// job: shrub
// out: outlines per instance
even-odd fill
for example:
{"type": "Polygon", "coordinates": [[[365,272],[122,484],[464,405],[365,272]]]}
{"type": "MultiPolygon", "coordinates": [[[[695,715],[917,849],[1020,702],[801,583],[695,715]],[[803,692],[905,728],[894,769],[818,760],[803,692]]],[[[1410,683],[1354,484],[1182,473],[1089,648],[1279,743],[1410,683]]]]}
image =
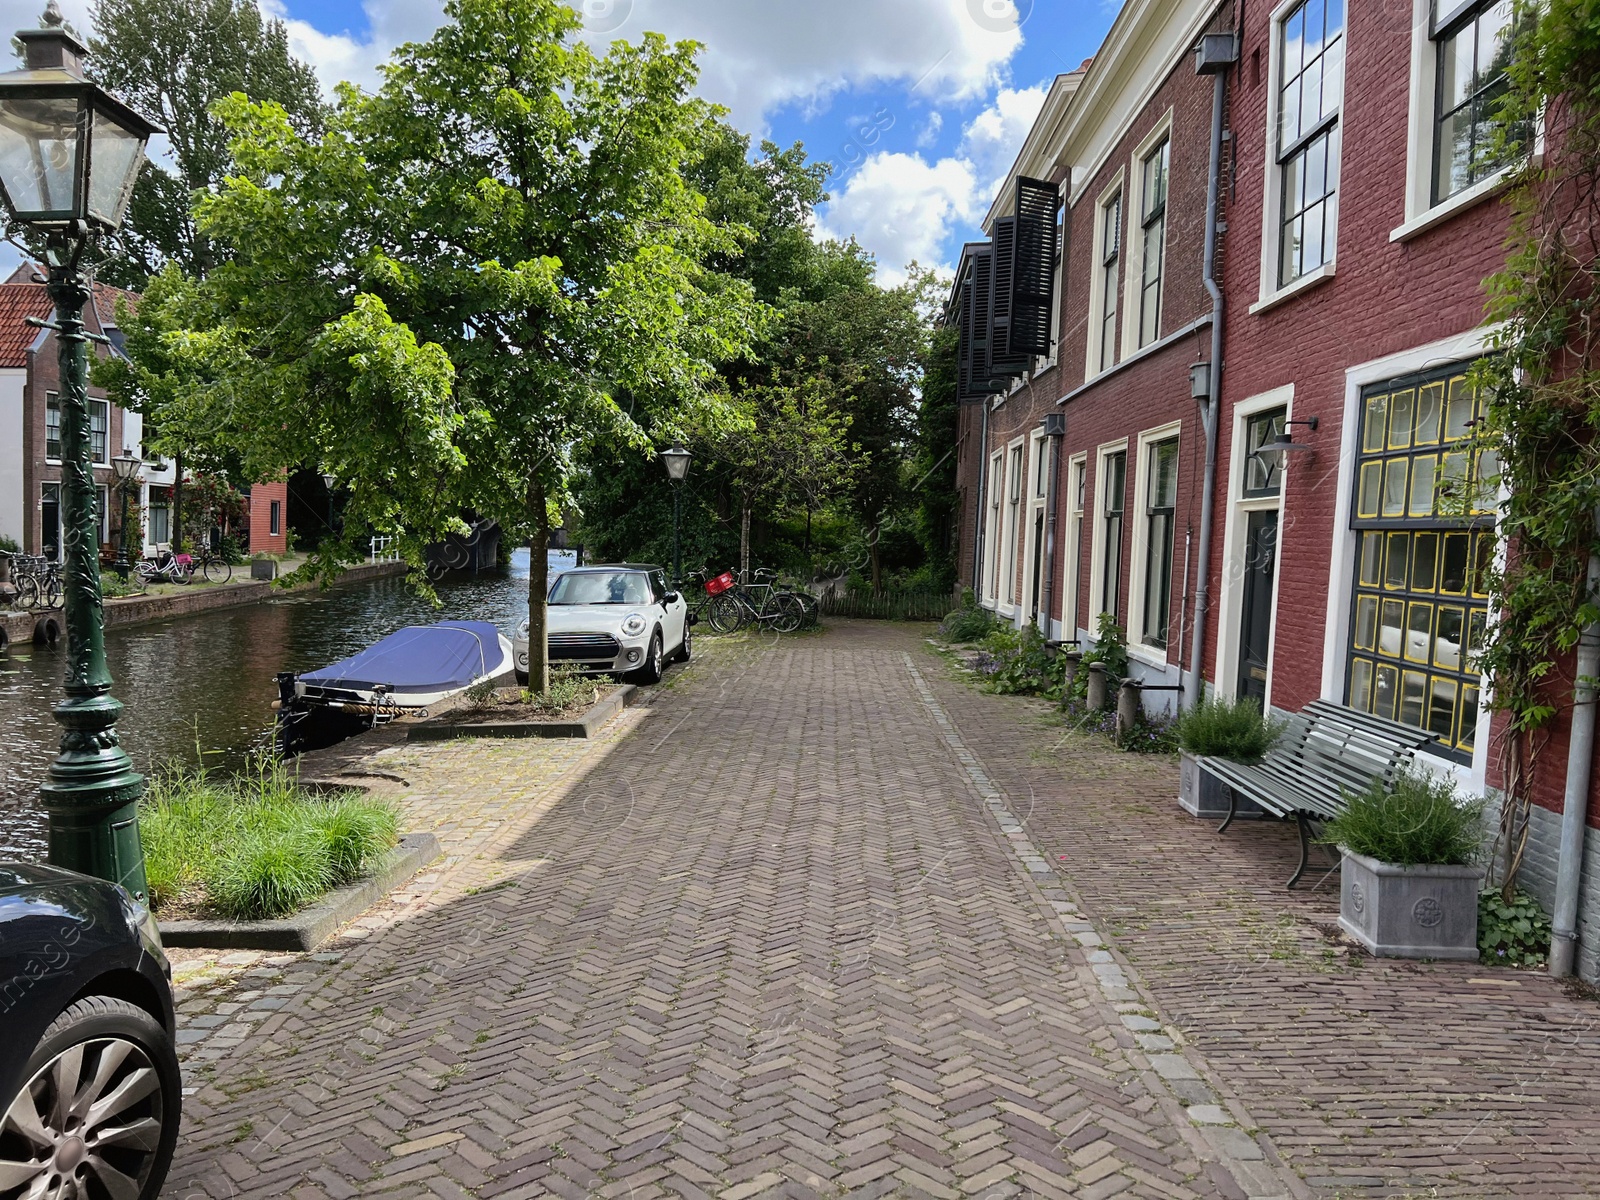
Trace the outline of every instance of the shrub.
{"type": "Polygon", "coordinates": [[[1202,698],[1178,717],[1175,730],[1178,743],[1183,750],[1198,756],[1214,756],[1242,762],[1255,762],[1261,758],[1281,734],[1284,722],[1265,719],[1258,703],[1253,699],[1233,700],[1214,695],[1202,698]]]}
{"type": "Polygon", "coordinates": [[[983,640],[997,628],[997,621],[991,613],[977,604],[973,591],[969,588],[963,591],[961,606],[951,612],[940,622],[938,633],[950,642],[969,643],[983,640]]]}
{"type": "MultiPolygon", "coordinates": [[[[1133,727],[1120,736],[1113,735],[1119,749],[1133,753],[1168,754],[1176,753],[1179,743],[1175,720],[1165,716],[1151,716],[1141,713],[1134,723],[1133,727]]],[[[1113,712],[1113,731],[1116,717],[1113,712]]]]}
{"type": "Polygon", "coordinates": [[[15,554],[21,553],[21,545],[13,538],[6,535],[0,535],[0,552],[5,552],[15,554]]]}
{"type": "Polygon", "coordinates": [[[1482,848],[1483,799],[1463,801],[1456,795],[1453,782],[1421,772],[1401,773],[1392,792],[1386,792],[1379,780],[1365,791],[1349,797],[1346,811],[1326,825],[1321,841],[1341,844],[1354,853],[1397,865],[1466,865],[1476,860],[1482,848]]]}
{"type": "Polygon", "coordinates": [[[1479,893],[1478,942],[1481,960],[1490,964],[1536,967],[1543,964],[1547,956],[1551,938],[1551,922],[1536,899],[1519,890],[1510,904],[1504,901],[1501,888],[1487,888],[1479,893]]]}
{"type": "Polygon", "coordinates": [[[264,755],[244,774],[220,780],[202,770],[175,770],[157,775],[139,808],[151,904],[157,911],[179,899],[235,919],[269,918],[293,912],[328,890],[356,879],[397,840],[399,817],[392,805],[348,792],[321,797],[302,789],[281,763],[264,755]]]}
{"type": "Polygon", "coordinates": [[[984,679],[985,690],[1001,694],[1040,694],[1052,697],[1059,696],[1064,676],[1064,665],[1061,658],[1046,647],[1045,640],[1036,627],[1029,625],[1019,631],[1007,626],[996,627],[984,640],[984,651],[973,666],[984,679]]]}
{"type": "Polygon", "coordinates": [[[582,701],[592,703],[598,700],[599,690],[594,680],[570,668],[562,668],[551,671],[548,690],[539,694],[529,689],[524,689],[521,696],[522,703],[544,712],[559,713],[582,701]]]}
{"type": "Polygon", "coordinates": [[[1109,674],[1119,680],[1127,675],[1129,667],[1125,630],[1108,612],[1103,612],[1098,616],[1095,640],[1092,646],[1086,649],[1083,658],[1084,667],[1096,662],[1101,664],[1109,674]]]}

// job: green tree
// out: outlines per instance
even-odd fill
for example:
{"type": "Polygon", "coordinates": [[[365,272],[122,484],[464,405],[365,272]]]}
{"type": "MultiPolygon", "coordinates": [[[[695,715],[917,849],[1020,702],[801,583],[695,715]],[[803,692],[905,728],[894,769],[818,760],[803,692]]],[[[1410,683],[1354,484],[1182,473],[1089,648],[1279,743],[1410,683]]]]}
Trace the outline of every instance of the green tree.
{"type": "Polygon", "coordinates": [[[639,45],[616,42],[602,58],[580,41],[577,14],[553,0],[449,0],[445,23],[428,42],[398,48],[375,95],[343,85],[321,136],[308,136],[279,105],[232,97],[219,110],[232,132],[236,172],[198,210],[199,230],[227,249],[204,282],[163,277],[140,305],[139,323],[182,368],[215,383],[177,386],[178,402],[238,449],[249,472],[313,462],[336,474],[347,497],[344,542],[319,549],[315,568],[329,573],[366,526],[397,534],[405,557],[419,566],[424,545],[461,526],[467,509],[530,541],[530,669],[536,686],[545,686],[545,548],[551,516],[567,501],[577,447],[601,438],[646,449],[645,428],[669,415],[715,428],[721,407],[713,364],[742,354],[760,331],[764,312],[746,285],[706,271],[704,257],[737,250],[740,234],[706,218],[704,198],[684,179],[715,135],[715,109],[694,97],[696,46],[647,34],[639,45]]]}
{"type": "Polygon", "coordinates": [[[193,275],[204,275],[212,264],[212,249],[194,219],[194,195],[214,191],[229,167],[228,133],[217,111],[218,103],[235,93],[279,104],[301,130],[316,129],[324,110],[313,69],[290,55],[284,22],[263,16],[255,0],[97,0],[92,9],[89,68],[96,80],[163,127],[173,169],[148,160],[135,186],[128,217],[99,268],[101,280],[138,291],[168,261],[193,275]]]}

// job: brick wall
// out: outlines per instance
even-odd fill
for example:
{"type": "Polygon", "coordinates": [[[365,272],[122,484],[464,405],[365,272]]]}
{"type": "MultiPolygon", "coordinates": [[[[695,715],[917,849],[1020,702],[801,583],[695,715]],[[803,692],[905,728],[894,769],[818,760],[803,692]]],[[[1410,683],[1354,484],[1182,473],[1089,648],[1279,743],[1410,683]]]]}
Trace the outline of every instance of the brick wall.
{"type": "Polygon", "coordinates": [[[253,485],[250,491],[248,513],[249,547],[251,553],[272,553],[282,555],[287,553],[287,483],[283,479],[275,482],[253,485]],[[272,533],[271,514],[273,504],[277,504],[279,516],[277,534],[272,533]]]}

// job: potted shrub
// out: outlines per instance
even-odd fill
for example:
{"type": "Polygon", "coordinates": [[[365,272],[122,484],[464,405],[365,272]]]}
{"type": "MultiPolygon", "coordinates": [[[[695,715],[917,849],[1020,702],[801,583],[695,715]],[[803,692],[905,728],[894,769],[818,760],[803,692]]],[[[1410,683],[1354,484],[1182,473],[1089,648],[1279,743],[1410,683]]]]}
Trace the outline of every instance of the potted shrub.
{"type": "MultiPolygon", "coordinates": [[[[1228,788],[1204,770],[1200,759],[1210,756],[1248,763],[1260,760],[1282,732],[1283,723],[1267,720],[1254,699],[1233,700],[1214,695],[1203,698],[1179,716],[1175,727],[1180,749],[1180,806],[1195,817],[1220,819],[1228,814],[1228,788]]],[[[1236,815],[1259,816],[1260,808],[1251,801],[1240,798],[1236,815]]]]}
{"type": "Polygon", "coordinates": [[[1477,943],[1478,895],[1484,870],[1476,861],[1482,850],[1484,801],[1459,798],[1452,782],[1419,771],[1403,773],[1390,793],[1378,782],[1364,792],[1350,797],[1348,810],[1326,825],[1323,841],[1337,844],[1343,854],[1340,926],[1377,956],[1475,960],[1480,956],[1477,943]]]}

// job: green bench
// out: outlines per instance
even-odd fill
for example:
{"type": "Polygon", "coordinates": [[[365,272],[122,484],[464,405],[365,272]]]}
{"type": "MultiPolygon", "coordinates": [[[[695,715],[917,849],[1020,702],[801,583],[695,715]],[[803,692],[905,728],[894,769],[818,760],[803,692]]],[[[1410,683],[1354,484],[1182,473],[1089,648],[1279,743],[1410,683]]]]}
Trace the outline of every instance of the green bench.
{"type": "Polygon", "coordinates": [[[1290,717],[1284,732],[1259,763],[1246,764],[1218,758],[1202,758],[1200,766],[1229,788],[1229,812],[1217,831],[1224,832],[1236,816],[1239,799],[1250,801],[1272,817],[1296,821],[1301,843],[1300,863],[1286,885],[1292,889],[1307,869],[1313,829],[1345,811],[1348,794],[1364,792],[1376,780],[1390,789],[1418,749],[1435,740],[1429,732],[1319,699],[1290,717]]]}

